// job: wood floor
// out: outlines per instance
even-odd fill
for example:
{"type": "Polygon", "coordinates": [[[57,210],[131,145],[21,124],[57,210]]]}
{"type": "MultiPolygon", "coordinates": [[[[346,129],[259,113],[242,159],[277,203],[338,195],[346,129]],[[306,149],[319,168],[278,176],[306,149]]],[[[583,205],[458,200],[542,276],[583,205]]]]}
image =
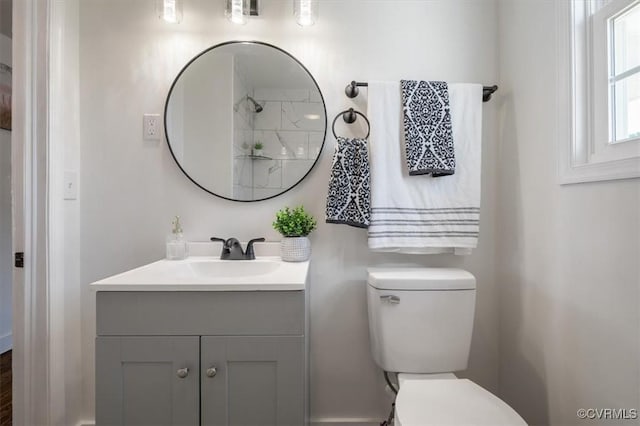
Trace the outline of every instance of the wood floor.
{"type": "Polygon", "coordinates": [[[12,425],[12,373],[11,369],[12,361],[12,352],[10,351],[0,355],[0,426],[8,426],[12,425]]]}

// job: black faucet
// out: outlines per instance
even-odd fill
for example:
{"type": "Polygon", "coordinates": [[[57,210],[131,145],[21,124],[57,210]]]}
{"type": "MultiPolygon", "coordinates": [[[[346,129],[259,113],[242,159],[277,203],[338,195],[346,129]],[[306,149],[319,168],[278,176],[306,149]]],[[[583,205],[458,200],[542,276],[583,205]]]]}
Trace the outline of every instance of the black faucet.
{"type": "Polygon", "coordinates": [[[238,239],[234,238],[222,239],[224,238],[211,237],[210,241],[218,241],[224,243],[220,257],[221,260],[255,260],[255,254],[253,246],[255,242],[264,242],[266,238],[256,238],[249,241],[247,245],[246,252],[244,252],[238,239]]]}

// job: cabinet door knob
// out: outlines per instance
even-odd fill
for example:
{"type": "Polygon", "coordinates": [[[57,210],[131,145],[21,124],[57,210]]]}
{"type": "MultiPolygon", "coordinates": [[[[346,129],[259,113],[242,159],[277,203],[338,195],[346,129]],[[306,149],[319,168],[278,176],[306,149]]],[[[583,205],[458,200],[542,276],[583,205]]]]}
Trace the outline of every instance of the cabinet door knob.
{"type": "Polygon", "coordinates": [[[188,376],[189,370],[188,368],[181,368],[177,370],[177,376],[180,378],[185,378],[188,376]]]}
{"type": "Polygon", "coordinates": [[[206,370],[206,373],[207,377],[212,378],[216,376],[217,372],[217,370],[215,366],[212,366],[206,370]]]}

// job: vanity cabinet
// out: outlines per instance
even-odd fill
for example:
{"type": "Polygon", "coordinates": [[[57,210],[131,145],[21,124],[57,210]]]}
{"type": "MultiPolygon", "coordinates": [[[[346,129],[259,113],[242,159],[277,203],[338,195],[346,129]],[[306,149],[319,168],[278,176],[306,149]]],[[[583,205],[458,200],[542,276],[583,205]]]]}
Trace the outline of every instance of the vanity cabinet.
{"type": "Polygon", "coordinates": [[[199,425],[199,337],[110,337],[97,337],[96,344],[96,425],[199,425]],[[182,377],[177,376],[179,371],[183,371],[182,377]]]}
{"type": "Polygon", "coordinates": [[[303,425],[307,423],[308,383],[307,319],[305,291],[227,292],[206,291],[164,292],[131,292],[107,291],[97,293],[96,386],[96,425],[303,425]]]}
{"type": "Polygon", "coordinates": [[[250,337],[217,337],[207,336],[201,338],[201,359],[200,370],[204,372],[201,384],[201,425],[294,425],[303,424],[304,393],[303,373],[304,367],[303,338],[290,336],[250,337]]]}

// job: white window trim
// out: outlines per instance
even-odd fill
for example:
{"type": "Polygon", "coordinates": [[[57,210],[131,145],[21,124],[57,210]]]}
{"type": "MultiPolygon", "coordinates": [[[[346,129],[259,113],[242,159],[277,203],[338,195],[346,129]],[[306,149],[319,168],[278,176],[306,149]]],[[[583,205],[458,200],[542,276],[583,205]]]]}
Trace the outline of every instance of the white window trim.
{"type": "Polygon", "coordinates": [[[592,95],[589,87],[591,75],[589,40],[590,32],[585,17],[585,1],[561,1],[557,3],[557,53],[558,69],[556,93],[558,109],[557,120],[558,175],[560,184],[568,184],[597,181],[636,178],[640,177],[640,157],[598,162],[594,161],[592,153],[592,137],[590,99],[592,95]]]}

